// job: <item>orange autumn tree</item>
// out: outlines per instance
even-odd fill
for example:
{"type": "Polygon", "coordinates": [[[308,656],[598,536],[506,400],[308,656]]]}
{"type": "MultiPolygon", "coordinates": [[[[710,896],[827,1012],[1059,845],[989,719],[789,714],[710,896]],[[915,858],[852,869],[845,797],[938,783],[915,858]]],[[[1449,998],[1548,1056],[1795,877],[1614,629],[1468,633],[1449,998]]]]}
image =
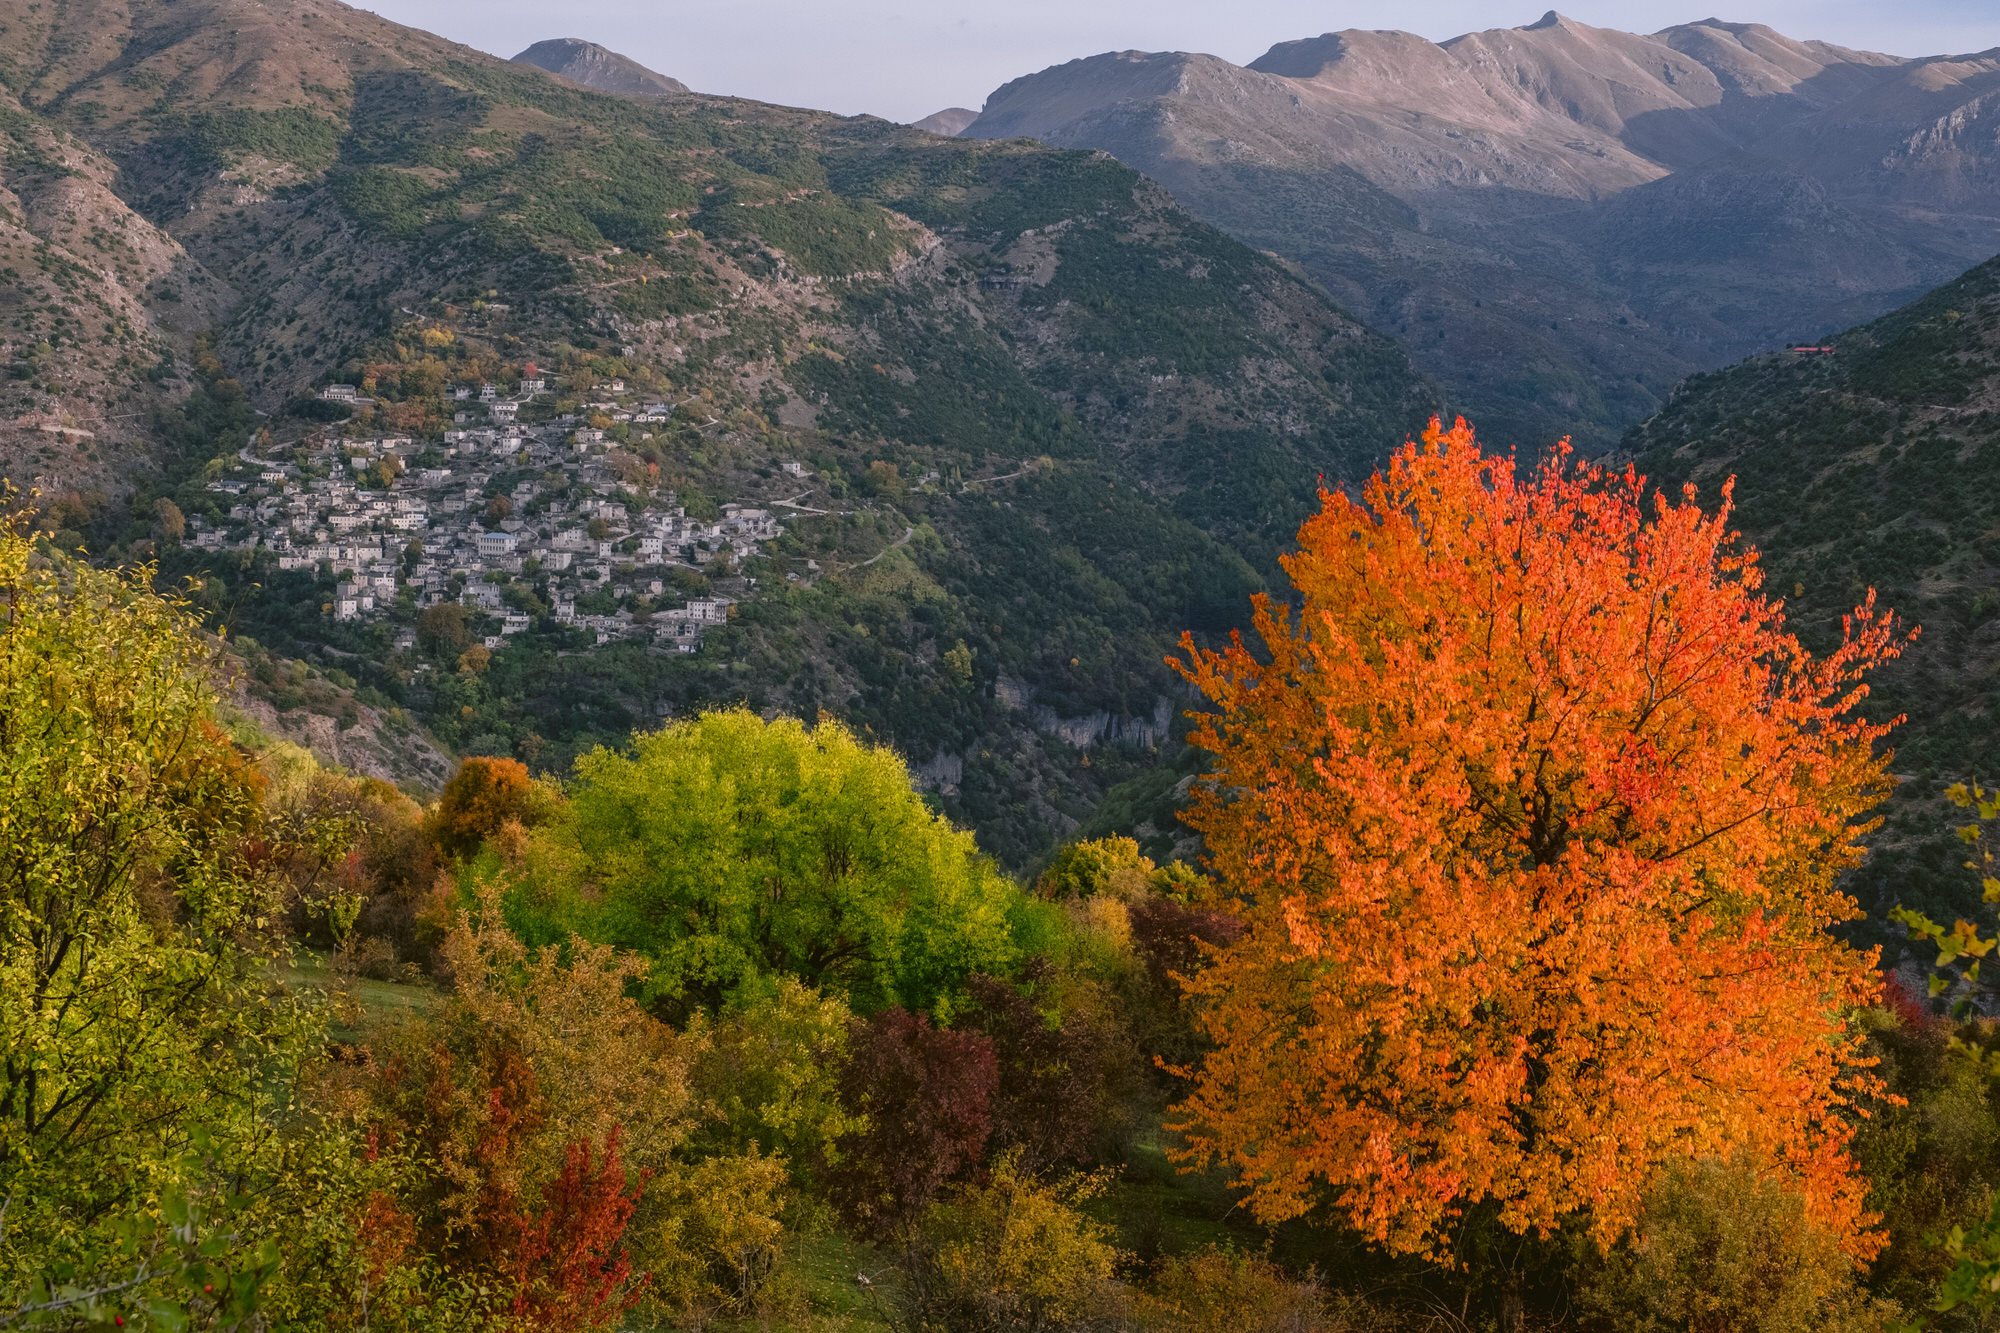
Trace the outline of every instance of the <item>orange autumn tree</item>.
{"type": "Polygon", "coordinates": [[[431,835],[440,849],[452,857],[471,856],[510,819],[527,823],[532,814],[533,780],[525,765],[514,759],[474,756],[463,759],[458,771],[446,784],[429,819],[431,835]]]}
{"type": "Polygon", "coordinates": [[[1846,1149],[1843,1102],[1869,1078],[1844,1014],[1875,995],[1874,958],[1827,933],[1859,912],[1835,886],[1887,785],[1878,727],[1855,717],[1865,671],[1899,650],[1890,615],[1859,607],[1835,652],[1815,659],[1789,633],[1723,512],[1643,494],[1643,479],[1578,463],[1564,447],[1531,473],[1481,453],[1463,420],[1447,432],[1435,421],[1353,500],[1327,492],[1285,565],[1298,593],[1292,612],[1257,598],[1253,620],[1269,661],[1235,642],[1173,663],[1211,704],[1193,736],[1216,760],[1188,815],[1246,932],[1187,983],[1213,1049],[1178,1112],[1190,1161],[1231,1166],[1260,1218],[1275,1222],[1327,1203],[1396,1251],[1440,1254],[1446,1225],[1476,1204],[1516,1231],[1546,1231],[1579,1214],[1602,1245],[1632,1226],[1646,1187],[1670,1158],[1749,1151],[1799,1180],[1815,1212],[1862,1259],[1877,1247],[1846,1149]]]}

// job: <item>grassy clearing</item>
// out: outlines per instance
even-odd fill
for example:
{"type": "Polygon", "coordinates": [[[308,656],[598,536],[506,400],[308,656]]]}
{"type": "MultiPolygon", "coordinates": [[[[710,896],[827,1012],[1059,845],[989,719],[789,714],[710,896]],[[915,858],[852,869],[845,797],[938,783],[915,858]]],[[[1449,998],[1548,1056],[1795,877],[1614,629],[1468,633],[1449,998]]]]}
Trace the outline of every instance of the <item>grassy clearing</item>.
{"type": "Polygon", "coordinates": [[[344,989],[352,1004],[336,1004],[329,1034],[341,1040],[353,1040],[367,1023],[381,1019],[407,1019],[425,1014],[442,999],[438,991],[431,985],[384,981],[363,977],[343,978],[326,956],[302,949],[289,964],[278,969],[277,976],[288,989],[316,992],[338,998],[344,989]]]}

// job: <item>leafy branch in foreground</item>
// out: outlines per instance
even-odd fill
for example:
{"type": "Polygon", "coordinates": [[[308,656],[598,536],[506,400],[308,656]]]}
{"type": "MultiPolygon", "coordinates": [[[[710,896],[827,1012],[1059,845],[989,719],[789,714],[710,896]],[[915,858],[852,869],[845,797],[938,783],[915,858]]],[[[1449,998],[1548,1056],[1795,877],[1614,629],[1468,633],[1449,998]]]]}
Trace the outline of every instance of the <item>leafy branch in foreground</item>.
{"type": "MultiPolygon", "coordinates": [[[[1978,991],[1992,986],[1980,980],[1981,963],[2000,943],[2000,934],[1982,935],[1976,925],[1960,917],[1947,929],[1920,911],[1899,906],[1889,913],[1890,919],[1908,928],[1912,941],[1930,941],[1939,951],[1928,989],[1934,999],[1957,986],[1962,992],[1954,1004],[1954,1016],[1963,1017],[1972,1013],[1978,991]]],[[[1957,808],[1975,810],[1979,822],[1958,827],[1958,837],[1972,849],[1965,866],[1981,875],[1984,903],[2000,904],[2000,881],[1994,851],[1984,836],[1983,822],[2000,817],[2000,793],[1961,783],[1948,788],[1945,794],[1957,808]]],[[[1984,1054],[1958,1041],[1957,1048],[1984,1060],[1984,1054]]]]}
{"type": "Polygon", "coordinates": [[[13,1199],[10,1227],[0,1239],[0,1290],[55,1271],[99,1272],[102,1220],[146,1213],[190,1186],[186,1165],[199,1125],[210,1156],[237,1168],[274,1150],[273,1115],[315,1027],[310,1007],[280,995],[267,965],[273,912],[260,800],[264,777],[213,724],[212,650],[185,601],[153,592],[150,570],[99,570],[37,546],[24,526],[0,527],[0,1196],[13,1199]]]}
{"type": "MultiPolygon", "coordinates": [[[[1908,928],[1910,940],[1933,943],[1939,949],[1928,989],[1932,999],[1955,990],[1952,1017],[1965,1020],[1976,1012],[1979,998],[1995,989],[1992,979],[1981,979],[1981,965],[2000,943],[2000,934],[1982,934],[1978,925],[1959,917],[1948,929],[1918,910],[1898,906],[1889,917],[1908,928]]],[[[2000,1304],[2000,1195],[1996,1195],[1986,1216],[1966,1225],[1953,1225],[1941,1238],[1942,1249],[1954,1265],[1940,1286],[1932,1308],[1943,1313],[1965,1306],[1985,1312],[2000,1304]]],[[[1980,875],[1985,903],[2000,903],[2000,883],[1994,850],[1985,836],[1984,824],[2000,816],[2000,793],[1960,782],[1944,793],[1956,808],[1974,811],[1977,821],[1957,828],[1958,837],[1971,849],[1965,867],[1980,875]]],[[[1959,1030],[1949,1036],[1950,1053],[1990,1077],[2000,1077],[2000,1051],[1968,1040],[1959,1030]]]]}
{"type": "MultiPolygon", "coordinates": [[[[59,1259],[11,1297],[12,1306],[0,1302],[0,1329],[86,1326],[177,1333],[193,1327],[224,1332],[242,1327],[258,1315],[261,1292],[281,1267],[276,1241],[266,1238],[245,1250],[241,1234],[229,1228],[233,1201],[225,1197],[206,1209],[185,1188],[172,1187],[160,1198],[158,1217],[139,1212],[119,1220],[110,1228],[111,1250],[89,1268],[59,1259]]],[[[4,1235],[6,1209],[0,1207],[0,1235],[4,1235]]]]}

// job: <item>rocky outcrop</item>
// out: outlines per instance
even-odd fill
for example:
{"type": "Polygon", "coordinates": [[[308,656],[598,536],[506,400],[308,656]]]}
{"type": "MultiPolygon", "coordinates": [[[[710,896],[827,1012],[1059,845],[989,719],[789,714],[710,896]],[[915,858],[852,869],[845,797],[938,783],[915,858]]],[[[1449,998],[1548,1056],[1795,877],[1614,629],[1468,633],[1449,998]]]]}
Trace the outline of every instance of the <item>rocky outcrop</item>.
{"type": "Polygon", "coordinates": [[[995,699],[1010,709],[1023,712],[1036,730],[1059,737],[1078,749],[1121,743],[1145,748],[1162,746],[1172,738],[1173,702],[1163,695],[1156,698],[1152,714],[1135,716],[1120,715],[1103,710],[1067,717],[1045,704],[1034,703],[1025,683],[1002,676],[995,683],[995,699]]]}
{"type": "Polygon", "coordinates": [[[935,790],[946,796],[955,795],[963,780],[964,768],[964,756],[942,751],[928,761],[910,761],[908,765],[920,789],[935,790]]]}
{"type": "Polygon", "coordinates": [[[309,750],[322,765],[380,779],[427,799],[441,789],[456,767],[456,761],[404,715],[357,704],[343,718],[301,707],[282,712],[246,687],[240,676],[230,689],[228,704],[234,712],[253,721],[269,735],[293,742],[309,750]]]}

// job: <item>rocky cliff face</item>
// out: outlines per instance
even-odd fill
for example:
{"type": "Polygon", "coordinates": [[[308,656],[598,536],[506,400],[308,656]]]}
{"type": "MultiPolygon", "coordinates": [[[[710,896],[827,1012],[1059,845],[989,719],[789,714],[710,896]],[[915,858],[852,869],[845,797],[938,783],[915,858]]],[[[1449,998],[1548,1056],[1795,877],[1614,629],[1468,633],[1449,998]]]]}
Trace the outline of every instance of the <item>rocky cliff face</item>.
{"type": "Polygon", "coordinates": [[[1279,45],[1244,68],[1205,54],[1124,52],[1091,57],[1014,81],[993,93],[968,137],[1032,136],[1053,144],[1104,148],[1163,182],[1190,208],[1252,243],[1297,261],[1365,319],[1401,338],[1493,438],[1524,443],[1571,431],[1599,445],[1654,409],[1679,377],[1788,338],[1808,338],[1893,307],[2000,249],[2000,151],[1990,128],[2000,87],[2000,54],[1908,60],[1787,38],[1765,27],[1707,20],[1641,36],[1591,27],[1552,13],[1529,27],[1474,33],[1440,44],[1405,33],[1347,31],[1279,45]]]}
{"type": "Polygon", "coordinates": [[[657,73],[618,53],[591,42],[569,38],[544,40],[534,44],[513,58],[517,62],[531,65],[597,91],[616,94],[639,95],[663,95],[689,92],[689,87],[678,80],[657,73]]]}

